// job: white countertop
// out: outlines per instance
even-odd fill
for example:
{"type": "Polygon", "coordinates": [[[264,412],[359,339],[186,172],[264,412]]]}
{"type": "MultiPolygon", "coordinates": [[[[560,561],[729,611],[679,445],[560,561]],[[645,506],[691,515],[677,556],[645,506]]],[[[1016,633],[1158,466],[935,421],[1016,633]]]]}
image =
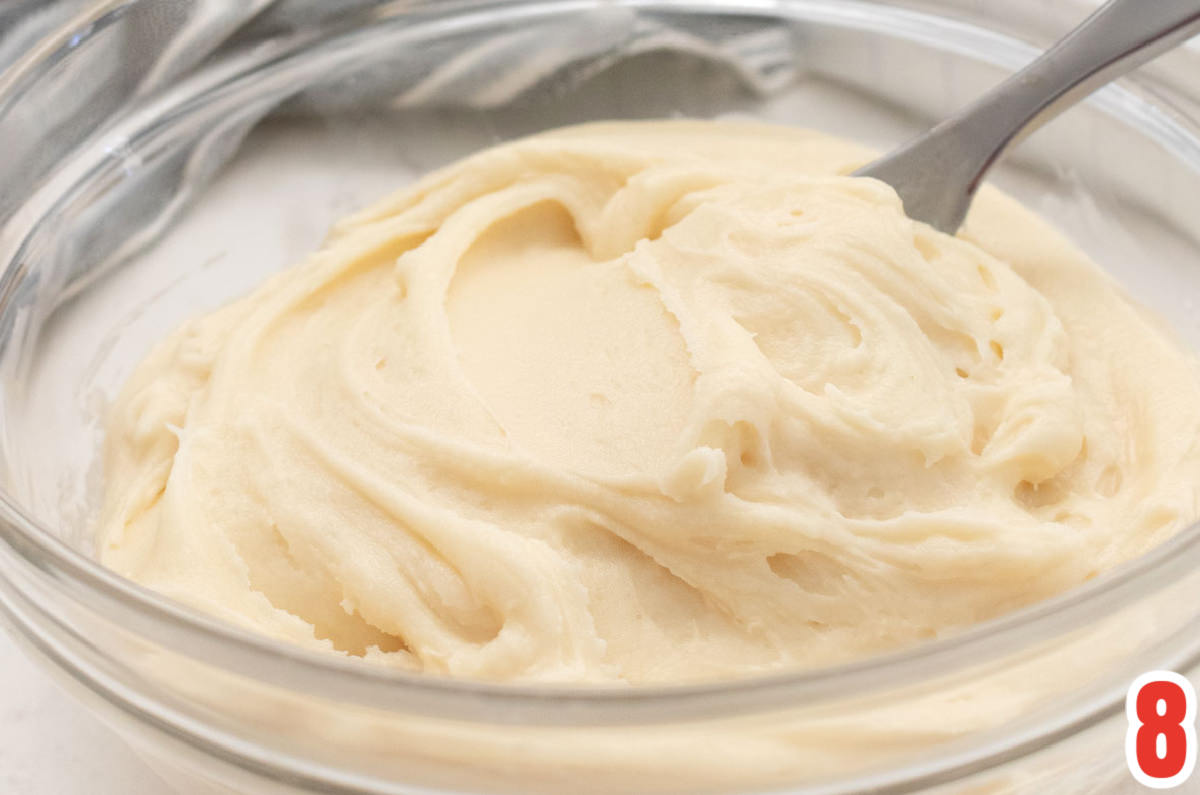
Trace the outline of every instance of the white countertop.
{"type": "Polygon", "coordinates": [[[66,693],[19,650],[7,634],[0,630],[0,776],[0,792],[19,795],[157,795],[171,791],[113,732],[66,693]]]}

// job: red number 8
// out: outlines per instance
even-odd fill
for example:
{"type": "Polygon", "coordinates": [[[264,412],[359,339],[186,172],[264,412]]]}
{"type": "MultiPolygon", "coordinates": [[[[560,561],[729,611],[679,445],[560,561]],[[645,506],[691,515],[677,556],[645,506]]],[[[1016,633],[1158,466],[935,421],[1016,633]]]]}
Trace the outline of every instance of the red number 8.
{"type": "Polygon", "coordinates": [[[1194,768],[1197,750],[1195,733],[1196,699],[1194,690],[1187,679],[1170,671],[1153,671],[1138,677],[1129,689],[1126,700],[1126,711],[1129,723],[1126,741],[1126,756],[1130,771],[1139,783],[1155,789],[1165,789],[1177,787],[1186,781],[1194,768]]]}

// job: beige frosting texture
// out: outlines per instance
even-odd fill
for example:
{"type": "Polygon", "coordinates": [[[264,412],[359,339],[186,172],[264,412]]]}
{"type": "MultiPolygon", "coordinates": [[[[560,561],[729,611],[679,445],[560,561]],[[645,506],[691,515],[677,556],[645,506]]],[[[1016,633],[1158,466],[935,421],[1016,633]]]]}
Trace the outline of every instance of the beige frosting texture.
{"type": "Polygon", "coordinates": [[[485,151],[432,175],[337,225],[323,249],[222,310],[189,322],[151,352],[112,408],[100,553],[108,566],[173,598],[278,638],[429,672],[501,680],[675,682],[836,663],[949,633],[1068,589],[1160,542],[1200,514],[1200,367],[1071,244],[1008,198],[985,190],[958,238],[909,220],[888,185],[844,175],[872,153],[819,133],[731,122],[606,123],[559,130],[485,151]]]}

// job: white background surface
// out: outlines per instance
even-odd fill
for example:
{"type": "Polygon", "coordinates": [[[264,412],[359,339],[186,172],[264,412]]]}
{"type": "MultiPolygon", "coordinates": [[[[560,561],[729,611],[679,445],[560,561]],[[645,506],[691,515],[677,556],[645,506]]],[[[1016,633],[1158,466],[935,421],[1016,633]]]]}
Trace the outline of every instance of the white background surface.
{"type": "Polygon", "coordinates": [[[115,734],[60,688],[29,660],[4,632],[0,631],[0,793],[7,795],[157,795],[170,792],[168,788],[115,734]]]}

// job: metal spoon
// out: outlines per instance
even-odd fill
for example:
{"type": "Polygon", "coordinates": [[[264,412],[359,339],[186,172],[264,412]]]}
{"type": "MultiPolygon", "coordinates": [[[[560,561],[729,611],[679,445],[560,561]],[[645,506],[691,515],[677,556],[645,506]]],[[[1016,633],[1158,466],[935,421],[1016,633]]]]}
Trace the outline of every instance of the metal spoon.
{"type": "Polygon", "coordinates": [[[893,186],[903,201],[906,214],[951,235],[958,229],[986,173],[1006,149],[1105,84],[1200,32],[1200,0],[1110,0],[1047,52],[963,110],[926,133],[855,172],[857,176],[873,177],[893,186]]]}

